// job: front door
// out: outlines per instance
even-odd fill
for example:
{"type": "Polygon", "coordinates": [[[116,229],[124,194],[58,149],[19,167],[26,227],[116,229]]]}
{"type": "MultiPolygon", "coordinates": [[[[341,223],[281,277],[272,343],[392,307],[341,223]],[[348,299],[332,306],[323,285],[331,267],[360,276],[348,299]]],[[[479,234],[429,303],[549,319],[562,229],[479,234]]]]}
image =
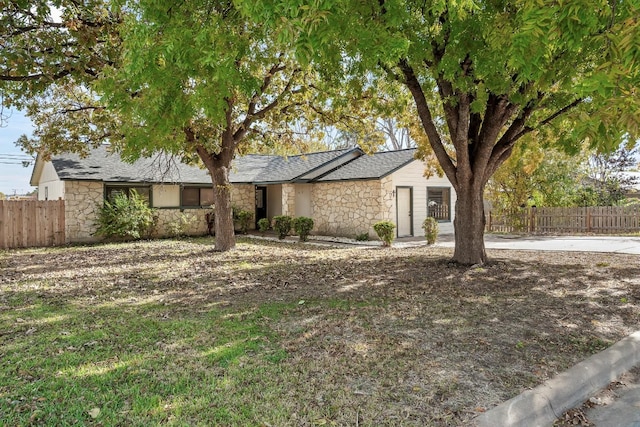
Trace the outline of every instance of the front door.
{"type": "Polygon", "coordinates": [[[412,218],[413,214],[412,209],[412,187],[397,187],[396,190],[397,226],[397,237],[404,237],[413,236],[413,229],[412,218]]]}
{"type": "Polygon", "coordinates": [[[263,218],[267,218],[267,187],[256,187],[255,200],[256,201],[255,208],[255,212],[256,230],[258,227],[257,222],[263,218]]]}

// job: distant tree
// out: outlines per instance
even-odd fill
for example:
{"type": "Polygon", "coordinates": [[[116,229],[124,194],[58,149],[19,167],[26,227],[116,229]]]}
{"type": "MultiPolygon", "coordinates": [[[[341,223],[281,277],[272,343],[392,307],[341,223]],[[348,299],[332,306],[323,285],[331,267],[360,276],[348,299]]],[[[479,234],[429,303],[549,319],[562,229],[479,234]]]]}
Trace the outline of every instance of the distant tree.
{"type": "Polygon", "coordinates": [[[0,200],[6,200],[7,197],[6,196],[3,192],[0,192],[0,200]]]}
{"type": "Polygon", "coordinates": [[[579,202],[583,205],[590,205],[607,206],[616,205],[625,199],[626,194],[637,182],[637,178],[631,175],[625,173],[637,166],[638,162],[637,158],[638,150],[634,148],[630,149],[623,145],[613,153],[598,152],[588,157],[587,179],[583,182],[583,186],[579,202]]]}
{"type": "Polygon", "coordinates": [[[588,155],[584,154],[570,155],[562,151],[545,148],[531,138],[527,136],[525,141],[518,146],[514,147],[513,154],[498,169],[487,183],[485,195],[486,199],[491,202],[493,210],[507,212],[530,206],[547,207],[572,206],[577,204],[586,173],[584,163],[588,155]]]}

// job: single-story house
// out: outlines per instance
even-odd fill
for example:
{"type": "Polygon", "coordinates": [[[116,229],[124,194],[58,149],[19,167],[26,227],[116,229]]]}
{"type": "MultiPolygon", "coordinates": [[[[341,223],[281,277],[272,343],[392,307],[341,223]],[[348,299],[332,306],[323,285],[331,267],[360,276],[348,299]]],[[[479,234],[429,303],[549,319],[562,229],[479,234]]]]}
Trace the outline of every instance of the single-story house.
{"type": "MultiPolygon", "coordinates": [[[[421,224],[427,215],[436,217],[446,229],[453,219],[454,189],[445,177],[424,178],[425,164],[414,157],[416,149],[382,152],[368,155],[358,148],[353,148],[291,156],[249,155],[235,158],[230,176],[233,205],[255,213],[255,220],[266,217],[270,219],[277,215],[306,216],[313,218],[315,223],[313,234],[349,236],[365,233],[375,236],[372,225],[379,220],[390,220],[397,224],[397,237],[422,235],[421,224]]],[[[185,215],[195,218],[190,230],[190,234],[204,234],[207,230],[205,214],[210,212],[213,192],[211,178],[206,169],[181,163],[161,156],[141,159],[132,164],[124,162],[105,145],[92,150],[84,159],[75,154],[56,155],[47,161],[37,157],[30,183],[38,188],[39,200],[65,199],[66,242],[93,241],[98,206],[115,192],[126,192],[136,189],[158,212],[157,236],[167,235],[167,225],[185,215]]]]}

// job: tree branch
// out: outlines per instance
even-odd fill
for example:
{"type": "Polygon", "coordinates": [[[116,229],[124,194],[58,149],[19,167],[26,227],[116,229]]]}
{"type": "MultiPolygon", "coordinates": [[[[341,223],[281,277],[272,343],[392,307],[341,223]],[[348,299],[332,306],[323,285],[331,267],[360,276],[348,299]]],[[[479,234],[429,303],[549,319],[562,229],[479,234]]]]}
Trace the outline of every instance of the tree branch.
{"type": "Polygon", "coordinates": [[[9,81],[20,82],[31,81],[40,79],[45,78],[55,80],[57,80],[71,74],[71,70],[63,70],[50,76],[44,73],[35,74],[20,76],[0,75],[0,81],[9,81]]]}
{"type": "Polygon", "coordinates": [[[430,144],[439,162],[454,188],[458,189],[458,183],[456,175],[456,168],[446,151],[432,117],[428,104],[421,86],[413,70],[406,60],[399,60],[399,66],[405,77],[406,85],[414,98],[416,105],[417,111],[430,144]]]}

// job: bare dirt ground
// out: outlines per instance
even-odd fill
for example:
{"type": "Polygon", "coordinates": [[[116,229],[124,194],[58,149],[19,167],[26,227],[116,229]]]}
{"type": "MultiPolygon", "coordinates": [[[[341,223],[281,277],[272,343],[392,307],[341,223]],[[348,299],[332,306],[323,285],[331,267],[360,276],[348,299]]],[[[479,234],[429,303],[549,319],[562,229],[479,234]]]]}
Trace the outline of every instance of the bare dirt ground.
{"type": "Polygon", "coordinates": [[[338,248],[248,240],[229,253],[213,253],[211,240],[160,241],[49,250],[25,250],[0,253],[0,310],[12,293],[26,294],[25,305],[32,299],[90,305],[108,301],[126,305],[154,302],[166,305],[166,317],[186,312],[202,312],[221,307],[238,317],[264,304],[286,303],[285,315],[263,321],[274,331],[287,356],[281,363],[289,374],[282,378],[286,392],[282,398],[291,415],[291,425],[468,425],[480,413],[544,381],[638,329],[640,322],[640,263],[635,255],[489,250],[490,264],[476,269],[449,264],[450,248],[338,248]],[[326,414],[309,421],[305,413],[326,414]]]}

